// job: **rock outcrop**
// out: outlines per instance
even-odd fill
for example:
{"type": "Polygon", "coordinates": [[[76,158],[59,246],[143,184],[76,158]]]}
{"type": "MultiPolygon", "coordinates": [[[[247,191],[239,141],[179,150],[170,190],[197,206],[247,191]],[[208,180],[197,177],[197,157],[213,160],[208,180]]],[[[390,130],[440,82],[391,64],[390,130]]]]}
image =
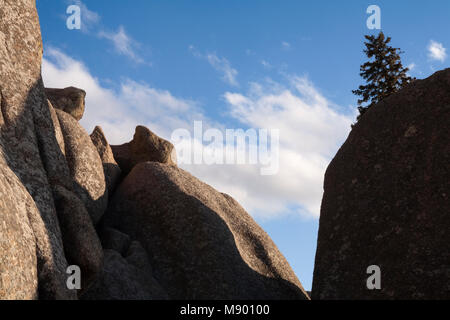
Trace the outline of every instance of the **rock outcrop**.
{"type": "Polygon", "coordinates": [[[88,134],[75,119],[65,112],[58,109],[56,111],[64,138],[66,159],[69,166],[71,175],[75,183],[75,189],[77,194],[83,201],[95,225],[99,222],[106,209],[107,205],[108,195],[102,161],[97,150],[88,134]]]}
{"type": "Polygon", "coordinates": [[[85,99],[86,93],[84,90],[73,87],[69,87],[63,89],[49,88],[45,88],[45,94],[52,104],[54,108],[59,109],[71,115],[74,119],[78,121],[82,119],[84,113],[85,107],[85,99]]]}
{"type": "Polygon", "coordinates": [[[149,255],[154,277],[166,291],[171,299],[307,299],[307,295],[291,269],[288,263],[268,236],[254,221],[237,202],[227,195],[222,194],[175,166],[154,162],[144,162],[135,166],[116,191],[105,220],[106,225],[120,230],[141,243],[149,255]]]}
{"type": "Polygon", "coordinates": [[[232,197],[221,194],[177,167],[174,146],[144,127],[137,127],[133,142],[111,149],[99,126],[90,137],[78,122],[83,115],[85,92],[77,88],[45,89],[41,77],[42,43],[34,0],[0,0],[0,299],[232,299],[308,299],[307,295],[285,259],[268,236],[232,197]],[[72,265],[78,266],[81,272],[81,290],[71,288],[68,284],[72,265]],[[123,170],[123,175],[118,168],[116,160],[123,170]]]}
{"type": "Polygon", "coordinates": [[[53,185],[60,182],[57,178],[57,171],[64,167],[64,156],[59,152],[41,78],[42,45],[38,18],[34,0],[3,0],[0,12],[0,94],[1,105],[0,136],[2,153],[4,178],[2,178],[3,190],[11,194],[2,199],[2,206],[11,212],[0,214],[0,224],[8,229],[0,234],[1,252],[2,257],[0,299],[20,297],[24,298],[59,299],[68,299],[76,297],[76,293],[68,290],[65,283],[67,266],[57,214],[53,200],[53,185]],[[12,174],[18,178],[8,181],[8,177],[12,174]],[[36,283],[35,274],[39,277],[36,283]],[[10,252],[12,256],[4,256],[10,252]],[[56,163],[50,164],[51,159],[56,163]]]}
{"type": "MultiPolygon", "coordinates": [[[[141,125],[137,127],[133,140],[120,146],[110,146],[100,126],[89,136],[77,121],[83,117],[85,92],[78,88],[45,89],[41,77],[42,43],[34,0],[0,0],[0,299],[298,299],[310,299],[286,260],[269,237],[234,199],[214,189],[177,167],[174,146],[141,125]],[[78,265],[81,270],[82,290],[68,289],[68,265],[78,265]]],[[[404,89],[370,108],[356,125],[326,171],[312,292],[313,299],[450,299],[450,174],[449,170],[450,156],[450,68],[436,73],[428,79],[415,81],[404,89]],[[371,281],[379,276],[381,288],[369,290],[371,281]],[[379,266],[380,275],[366,273],[370,266],[379,266]]]]}
{"type": "Polygon", "coordinates": [[[404,89],[370,108],[356,125],[326,171],[313,283],[312,299],[450,299],[450,166],[450,68],[436,73],[427,79],[415,81],[404,89]],[[366,281],[372,275],[365,272],[370,265],[379,265],[381,273],[381,290],[367,290],[366,281]]]}
{"type": "Polygon", "coordinates": [[[134,166],[140,163],[150,161],[169,164],[172,165],[176,165],[176,153],[174,147],[170,142],[159,137],[147,128],[142,126],[137,126],[134,135],[133,140],[120,146],[111,146],[115,159],[124,173],[127,174],[132,170],[134,166]]]}
{"type": "Polygon", "coordinates": [[[90,136],[93,143],[97,149],[103,164],[104,173],[106,184],[108,191],[109,195],[112,195],[121,177],[121,170],[115,160],[113,153],[109,144],[105,136],[101,127],[97,126],[94,130],[90,136]]]}

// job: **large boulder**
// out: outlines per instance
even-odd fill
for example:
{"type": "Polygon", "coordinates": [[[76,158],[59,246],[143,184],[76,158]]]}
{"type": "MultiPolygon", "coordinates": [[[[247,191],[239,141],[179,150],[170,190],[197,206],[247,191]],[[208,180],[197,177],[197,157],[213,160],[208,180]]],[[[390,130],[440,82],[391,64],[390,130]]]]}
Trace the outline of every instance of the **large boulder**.
{"type": "Polygon", "coordinates": [[[176,166],[154,162],[143,162],[135,166],[116,191],[110,209],[104,219],[104,223],[125,233],[142,244],[150,258],[153,276],[167,292],[171,299],[307,299],[306,293],[286,260],[269,237],[234,199],[217,191],[176,166]]]}
{"type": "Polygon", "coordinates": [[[60,125],[63,133],[65,145],[65,154],[70,171],[75,183],[74,187],[77,194],[83,201],[95,225],[99,222],[106,209],[108,200],[108,193],[106,186],[105,177],[101,158],[89,135],[73,117],[63,111],[56,109],[60,125]]]}
{"type": "Polygon", "coordinates": [[[4,294],[11,283],[2,279],[15,280],[7,274],[23,274],[23,279],[17,279],[16,288],[29,279],[30,283],[17,292],[17,296],[32,298],[35,283],[34,274],[38,275],[38,294],[40,299],[68,299],[76,297],[76,293],[66,288],[66,269],[68,264],[65,258],[60,228],[53,200],[53,190],[52,185],[58,181],[59,170],[64,170],[65,160],[58,147],[40,73],[41,69],[42,47],[39,23],[34,0],[2,0],[0,7],[0,102],[1,106],[0,135],[2,153],[5,161],[0,164],[3,172],[15,174],[23,188],[17,186],[10,189],[7,185],[11,183],[7,178],[0,181],[5,192],[14,192],[3,203],[11,212],[0,215],[0,224],[7,230],[1,235],[11,242],[1,248],[0,256],[15,259],[0,269],[1,278],[0,291],[4,294]],[[25,244],[31,246],[24,252],[12,252],[7,248],[23,248],[25,244]],[[35,240],[35,246],[30,242],[29,225],[35,240]],[[27,253],[35,248],[36,257],[27,253]],[[31,198],[24,195],[25,189],[31,198]]]}
{"type": "Polygon", "coordinates": [[[108,190],[109,195],[112,195],[121,176],[121,170],[114,158],[114,156],[110,146],[105,136],[101,127],[96,126],[90,137],[99,154],[103,164],[104,173],[106,182],[106,186],[108,190]]]}
{"type": "Polygon", "coordinates": [[[149,161],[163,163],[172,165],[176,165],[176,153],[173,144],[166,140],[161,138],[144,126],[137,126],[134,135],[133,140],[120,146],[111,146],[115,159],[124,173],[127,174],[132,170],[134,166],[140,163],[149,161]]]}
{"type": "Polygon", "coordinates": [[[427,79],[415,81],[404,89],[370,108],[356,125],[326,171],[312,292],[312,299],[450,299],[450,142],[450,68],[436,73],[427,79]],[[379,266],[381,273],[381,289],[368,290],[367,283],[374,285],[377,272],[367,268],[373,265],[379,266]]]}
{"type": "Polygon", "coordinates": [[[86,93],[84,90],[73,87],[69,87],[63,89],[45,88],[45,92],[47,97],[55,108],[62,110],[69,114],[78,121],[82,119],[84,113],[85,107],[85,101],[86,93]]]}

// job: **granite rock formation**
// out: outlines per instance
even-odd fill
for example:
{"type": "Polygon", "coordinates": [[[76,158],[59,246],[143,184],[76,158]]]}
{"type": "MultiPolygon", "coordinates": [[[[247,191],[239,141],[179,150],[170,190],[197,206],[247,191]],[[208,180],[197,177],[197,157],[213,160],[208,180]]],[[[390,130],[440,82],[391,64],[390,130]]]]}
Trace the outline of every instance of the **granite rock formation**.
{"type": "Polygon", "coordinates": [[[370,108],[356,125],[326,171],[313,283],[312,299],[450,299],[450,165],[450,68],[439,72],[426,79],[415,81],[404,89],[370,108]],[[366,283],[371,274],[367,274],[367,268],[372,265],[379,266],[381,273],[381,290],[368,290],[366,283]]]}
{"type": "Polygon", "coordinates": [[[74,188],[77,194],[83,201],[95,225],[99,222],[107,207],[108,190],[106,188],[106,182],[101,158],[89,135],[73,117],[63,111],[56,109],[56,111],[63,134],[65,146],[65,153],[70,172],[74,182],[74,188]]]}
{"type": "Polygon", "coordinates": [[[137,126],[134,135],[133,140],[122,145],[116,146],[111,146],[115,159],[124,173],[127,174],[132,170],[134,166],[142,162],[151,161],[170,164],[171,165],[176,165],[176,153],[173,145],[168,141],[159,137],[147,128],[142,126],[137,126]]]}
{"type": "Polygon", "coordinates": [[[78,121],[82,119],[84,113],[85,107],[85,101],[86,93],[84,90],[73,87],[63,88],[65,89],[49,88],[45,88],[45,93],[50,102],[52,103],[53,107],[61,110],[71,115],[74,119],[78,121]]]}
{"type": "Polygon", "coordinates": [[[67,166],[64,157],[59,151],[41,77],[42,46],[39,23],[34,0],[2,0],[0,14],[0,98],[1,102],[0,135],[3,173],[2,190],[7,193],[2,200],[2,213],[0,217],[0,225],[7,228],[0,233],[1,253],[1,279],[0,298],[18,298],[69,299],[76,297],[76,293],[69,291],[66,286],[66,269],[68,264],[64,254],[61,232],[53,199],[54,185],[66,183],[64,170],[67,166]],[[7,215],[4,210],[9,210],[7,215]]]}
{"type": "Polygon", "coordinates": [[[171,165],[155,162],[144,162],[135,166],[116,191],[104,223],[121,231],[140,242],[149,255],[154,276],[172,299],[307,299],[307,295],[287,262],[269,237],[233,198],[227,195],[220,193],[183,170],[171,165]]]}
{"type": "Polygon", "coordinates": [[[97,126],[91,134],[90,136],[92,141],[98,152],[102,161],[107,190],[109,195],[112,195],[121,177],[122,172],[120,168],[115,160],[112,150],[105,136],[101,127],[97,126]]]}
{"type": "Polygon", "coordinates": [[[156,299],[219,298],[304,299],[308,298],[287,262],[267,235],[233,199],[218,192],[176,167],[174,145],[139,125],[132,142],[111,149],[101,128],[96,128],[91,137],[77,121],[83,117],[85,92],[77,88],[45,89],[41,76],[42,44],[35,0],[0,0],[0,299],[156,299]],[[74,265],[81,269],[81,291],[67,286],[69,266],[74,265]],[[151,235],[145,233],[150,230],[155,232],[151,235]]]}

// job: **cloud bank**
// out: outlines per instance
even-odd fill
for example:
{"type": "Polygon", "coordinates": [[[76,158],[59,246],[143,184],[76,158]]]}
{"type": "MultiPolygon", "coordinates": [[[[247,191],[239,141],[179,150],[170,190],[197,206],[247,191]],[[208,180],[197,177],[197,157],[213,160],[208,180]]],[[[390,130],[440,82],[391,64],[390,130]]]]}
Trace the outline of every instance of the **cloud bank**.
{"type": "MultiPolygon", "coordinates": [[[[291,214],[309,218],[318,218],[323,188],[323,176],[328,163],[348,134],[355,114],[344,114],[337,112],[337,108],[329,101],[304,77],[293,76],[288,78],[286,85],[267,80],[260,83],[251,83],[246,93],[233,91],[225,92],[222,97],[228,107],[228,120],[233,120],[245,130],[249,128],[278,129],[280,133],[279,153],[280,169],[277,175],[262,176],[258,166],[248,164],[220,165],[182,165],[182,167],[222,192],[228,193],[238,200],[253,216],[269,219],[291,214]]],[[[121,80],[116,89],[106,88],[89,70],[83,63],[72,58],[56,48],[46,48],[42,69],[44,82],[47,87],[59,87],[74,86],[82,88],[87,91],[85,115],[80,123],[90,132],[96,125],[102,125],[110,144],[119,144],[131,140],[136,125],[140,124],[148,127],[157,134],[169,140],[174,130],[182,128],[192,131],[194,121],[203,121],[205,129],[209,127],[224,130],[220,120],[207,118],[199,104],[195,101],[174,96],[170,92],[128,79],[121,80]]],[[[193,141],[207,152],[211,152],[213,147],[201,141],[193,141]]]]}

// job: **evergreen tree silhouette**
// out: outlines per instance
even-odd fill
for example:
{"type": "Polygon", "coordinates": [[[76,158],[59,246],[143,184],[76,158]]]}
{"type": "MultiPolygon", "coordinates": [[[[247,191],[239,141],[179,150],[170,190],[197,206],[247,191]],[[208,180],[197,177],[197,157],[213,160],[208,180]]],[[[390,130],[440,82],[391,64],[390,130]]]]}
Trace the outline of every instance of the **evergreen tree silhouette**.
{"type": "Polygon", "coordinates": [[[360,75],[365,81],[367,85],[360,85],[358,89],[352,91],[355,95],[363,97],[358,100],[358,109],[360,113],[358,120],[367,110],[371,106],[377,103],[394,92],[396,92],[415,79],[407,76],[408,68],[404,68],[401,62],[400,55],[403,52],[398,48],[394,48],[389,45],[391,38],[385,36],[381,31],[378,36],[366,35],[367,42],[364,43],[366,47],[364,52],[370,60],[360,66],[360,75]],[[368,105],[362,105],[368,101],[368,105]]]}

